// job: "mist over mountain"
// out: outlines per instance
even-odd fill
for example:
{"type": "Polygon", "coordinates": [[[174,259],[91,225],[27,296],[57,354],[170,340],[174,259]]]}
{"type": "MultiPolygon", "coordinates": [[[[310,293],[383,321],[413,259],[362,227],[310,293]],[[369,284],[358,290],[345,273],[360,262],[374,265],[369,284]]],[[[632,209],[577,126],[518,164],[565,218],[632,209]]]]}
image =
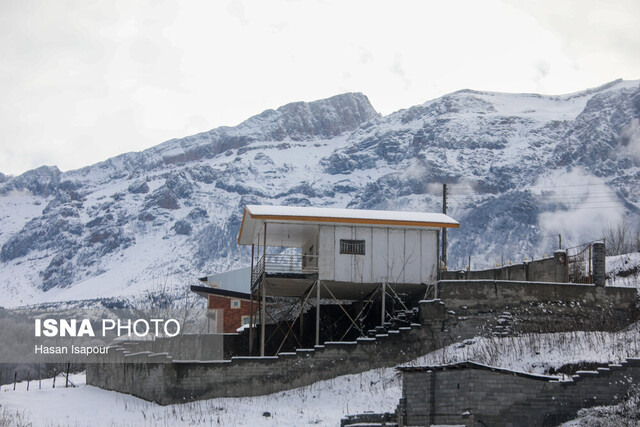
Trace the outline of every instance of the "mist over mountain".
{"type": "Polygon", "coordinates": [[[245,204],[270,204],[400,210],[441,211],[442,183],[449,184],[449,214],[461,222],[461,228],[449,232],[449,265],[464,266],[471,255],[473,267],[492,265],[500,259],[518,261],[554,251],[560,232],[566,246],[601,237],[602,227],[626,217],[637,222],[640,199],[640,82],[619,80],[594,89],[568,95],[505,94],[464,90],[382,117],[363,94],[349,93],[310,103],[299,102],[263,112],[234,127],[223,127],[180,139],[171,140],[141,152],[124,154],[75,171],[62,172],[54,166],[43,166],[15,177],[0,174],[0,305],[9,306],[56,301],[119,297],[135,298],[161,284],[182,290],[199,276],[247,265],[250,251],[237,247],[236,239],[245,204]]]}

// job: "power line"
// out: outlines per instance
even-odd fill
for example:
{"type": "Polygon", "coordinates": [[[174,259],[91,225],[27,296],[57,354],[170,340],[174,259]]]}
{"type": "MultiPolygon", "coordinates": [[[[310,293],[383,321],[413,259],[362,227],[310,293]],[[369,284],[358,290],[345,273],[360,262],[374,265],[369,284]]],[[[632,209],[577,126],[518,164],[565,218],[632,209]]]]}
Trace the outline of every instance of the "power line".
{"type": "Polygon", "coordinates": [[[558,210],[561,211],[567,211],[569,212],[577,210],[582,210],[601,209],[609,209],[618,208],[622,207],[619,205],[615,205],[617,206],[613,206],[587,207],[579,207],[570,209],[562,210],[558,210]]]}
{"type": "MultiPolygon", "coordinates": [[[[567,185],[540,186],[529,186],[522,188],[522,190],[531,189],[553,189],[557,188],[580,187],[609,187],[609,184],[569,184],[567,185]]],[[[461,189],[467,191],[475,191],[467,186],[462,187],[455,187],[455,185],[450,185],[448,190],[452,190],[461,189]]],[[[514,188],[510,190],[518,190],[518,188],[514,188]]]]}
{"type": "MultiPolygon", "coordinates": [[[[576,197],[583,196],[606,197],[604,196],[616,197],[617,193],[610,191],[593,191],[589,192],[579,192],[557,193],[541,194],[533,193],[534,196],[539,197],[563,197],[567,196],[576,197]]],[[[490,193],[462,193],[456,192],[455,194],[462,197],[485,196],[491,196],[495,194],[490,193]]]]}

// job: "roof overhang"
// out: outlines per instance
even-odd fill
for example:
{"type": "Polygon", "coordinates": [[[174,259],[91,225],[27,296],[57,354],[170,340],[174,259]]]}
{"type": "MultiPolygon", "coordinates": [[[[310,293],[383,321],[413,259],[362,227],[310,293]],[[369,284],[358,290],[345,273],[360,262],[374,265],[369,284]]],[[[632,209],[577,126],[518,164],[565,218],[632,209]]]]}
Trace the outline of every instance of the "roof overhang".
{"type": "Polygon", "coordinates": [[[238,238],[239,245],[262,244],[263,242],[258,240],[259,234],[266,223],[278,225],[267,229],[267,246],[281,246],[300,247],[321,224],[372,226],[381,227],[424,228],[430,229],[453,228],[459,228],[459,222],[444,214],[435,213],[345,209],[331,208],[246,205],[238,238]]]}
{"type": "Polygon", "coordinates": [[[200,286],[192,285],[190,288],[191,291],[201,296],[206,298],[210,295],[213,295],[231,298],[249,300],[251,294],[234,291],[224,289],[214,288],[206,286],[200,286]]]}

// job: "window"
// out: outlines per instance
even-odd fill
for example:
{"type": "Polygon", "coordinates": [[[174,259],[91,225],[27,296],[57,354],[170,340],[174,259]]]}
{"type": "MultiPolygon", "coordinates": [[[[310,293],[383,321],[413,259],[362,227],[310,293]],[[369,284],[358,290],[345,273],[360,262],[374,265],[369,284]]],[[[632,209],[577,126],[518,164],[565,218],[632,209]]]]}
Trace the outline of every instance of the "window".
{"type": "Polygon", "coordinates": [[[365,255],[365,240],[348,240],[340,239],[340,254],[346,254],[365,255]]]}
{"type": "Polygon", "coordinates": [[[250,316],[242,316],[241,319],[241,326],[250,325],[250,316]]]}
{"type": "Polygon", "coordinates": [[[241,307],[241,303],[240,300],[236,299],[232,299],[231,302],[231,308],[234,309],[239,308],[241,307]]]}

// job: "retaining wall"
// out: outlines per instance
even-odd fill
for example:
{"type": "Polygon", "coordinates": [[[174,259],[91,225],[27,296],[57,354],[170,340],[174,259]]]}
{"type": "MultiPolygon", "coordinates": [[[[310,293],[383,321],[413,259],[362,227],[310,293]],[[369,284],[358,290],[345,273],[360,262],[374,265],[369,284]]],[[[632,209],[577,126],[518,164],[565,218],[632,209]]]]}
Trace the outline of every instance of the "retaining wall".
{"type": "Polygon", "coordinates": [[[423,339],[420,324],[370,338],[361,338],[354,342],[326,343],[313,349],[305,349],[270,357],[235,357],[228,361],[209,362],[172,360],[166,355],[154,355],[149,352],[131,353],[123,348],[112,348],[107,356],[98,363],[87,365],[87,383],[103,388],[127,393],[163,404],[218,397],[230,397],[262,395],[303,386],[342,375],[362,372],[377,367],[391,367],[400,362],[410,360],[435,349],[431,341],[423,339]]]}
{"type": "Polygon", "coordinates": [[[421,323],[442,319],[441,346],[479,335],[509,335],[527,332],[558,332],[584,330],[617,331],[638,319],[637,300],[637,291],[633,288],[609,287],[600,287],[592,285],[482,280],[473,281],[442,281],[438,283],[438,297],[444,304],[440,306],[421,307],[421,323]]]}
{"type": "Polygon", "coordinates": [[[261,395],[299,387],[341,375],[357,373],[380,367],[389,367],[406,362],[448,344],[479,335],[506,335],[525,331],[554,332],[577,330],[617,330],[637,320],[636,289],[552,283],[534,283],[487,281],[445,281],[438,284],[441,300],[420,301],[420,324],[398,329],[378,336],[345,343],[327,343],[323,346],[265,358],[253,357],[235,357],[227,361],[185,361],[149,351],[137,352],[135,348],[111,348],[108,356],[95,358],[96,362],[87,366],[87,384],[131,394],[163,404],[218,397],[233,397],[261,395]]]}
{"type": "Polygon", "coordinates": [[[170,338],[166,337],[160,337],[147,341],[123,341],[118,345],[131,353],[147,352],[155,354],[160,353],[167,353],[173,358],[178,359],[201,360],[225,360],[225,348],[230,340],[226,339],[225,334],[185,334],[170,338]]]}
{"type": "Polygon", "coordinates": [[[396,413],[398,425],[417,426],[437,424],[449,424],[471,426],[554,426],[575,417],[579,409],[592,406],[616,404],[625,398],[631,385],[640,382],[640,359],[630,359],[620,365],[613,365],[593,371],[580,371],[570,379],[561,381],[554,377],[532,375],[489,367],[467,362],[448,366],[399,368],[403,374],[403,397],[396,413]]]}

